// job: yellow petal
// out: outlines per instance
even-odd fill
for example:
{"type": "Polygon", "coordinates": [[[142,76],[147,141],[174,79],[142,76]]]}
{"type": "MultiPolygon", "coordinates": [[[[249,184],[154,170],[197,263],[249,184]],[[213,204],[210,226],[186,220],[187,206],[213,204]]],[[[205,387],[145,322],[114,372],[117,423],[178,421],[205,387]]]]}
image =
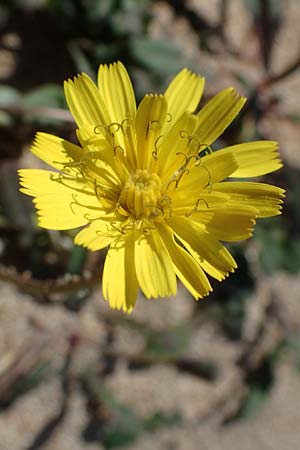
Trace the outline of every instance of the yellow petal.
{"type": "Polygon", "coordinates": [[[125,68],[121,62],[117,62],[108,66],[106,65],[100,65],[98,73],[98,82],[100,94],[105,102],[111,121],[121,124],[125,119],[132,120],[135,118],[136,110],[136,105],[134,91],[128,74],[125,68]]]}
{"type": "Polygon", "coordinates": [[[31,196],[39,196],[54,193],[63,195],[67,190],[73,193],[82,192],[93,197],[94,195],[94,190],[83,181],[74,178],[61,175],[57,172],[39,169],[20,169],[18,171],[20,179],[20,183],[22,187],[19,191],[31,196]]]}
{"type": "Polygon", "coordinates": [[[170,256],[174,264],[175,272],[178,277],[195,298],[196,299],[202,298],[207,295],[212,289],[206,276],[199,264],[189,253],[176,243],[174,239],[173,234],[169,228],[164,225],[159,225],[159,231],[170,256]]]}
{"type": "Polygon", "coordinates": [[[160,135],[162,134],[162,128],[165,121],[167,110],[167,104],[165,98],[161,95],[150,94],[145,96],[141,102],[138,108],[135,122],[137,138],[138,157],[139,167],[144,169],[148,167],[148,165],[153,159],[153,153],[155,150],[155,143],[160,135]]]}
{"type": "Polygon", "coordinates": [[[266,184],[253,182],[226,182],[224,183],[216,183],[214,186],[214,190],[225,194],[229,196],[230,202],[232,202],[236,205],[247,205],[256,208],[257,212],[258,212],[257,217],[269,217],[277,215],[281,213],[281,205],[283,202],[282,198],[284,197],[284,190],[275,186],[266,184]]]}
{"type": "Polygon", "coordinates": [[[75,228],[86,224],[89,220],[104,214],[103,213],[97,198],[90,189],[80,182],[75,179],[63,178],[59,173],[44,170],[30,169],[23,169],[19,171],[21,188],[21,192],[36,197],[33,201],[38,211],[38,221],[40,226],[44,228],[55,229],[59,230],[75,228]]]}
{"type": "Polygon", "coordinates": [[[279,158],[278,147],[277,142],[271,141],[252,141],[254,142],[245,143],[228,147],[217,151],[217,153],[225,154],[228,153],[233,153],[238,166],[236,170],[231,175],[231,177],[243,178],[260,176],[277,170],[283,166],[279,158]]]}
{"type": "Polygon", "coordinates": [[[136,114],[136,102],[133,88],[128,74],[125,68],[121,62],[117,62],[108,66],[106,65],[100,65],[98,73],[98,81],[100,93],[106,105],[110,118],[111,123],[110,130],[114,135],[114,146],[120,146],[126,154],[129,163],[132,167],[136,166],[137,159],[136,152],[136,138],[133,126],[136,114]]]}
{"type": "Polygon", "coordinates": [[[235,118],[245,103],[246,99],[242,97],[232,88],[227,88],[216,95],[201,109],[197,115],[198,122],[195,133],[198,137],[202,145],[209,145],[217,139],[235,118]]]}
{"type": "Polygon", "coordinates": [[[110,230],[110,223],[107,221],[99,219],[93,221],[76,235],[74,240],[75,244],[84,246],[93,251],[99,250],[104,248],[111,244],[112,241],[116,239],[118,232],[110,230]]]}
{"type": "MultiPolygon", "coordinates": [[[[101,126],[96,126],[92,123],[93,124],[86,124],[80,128],[76,129],[76,135],[81,146],[83,147],[90,146],[94,145],[99,146],[102,148],[104,142],[107,142],[106,131],[105,133],[105,128],[101,126]]],[[[110,146],[110,153],[112,153],[111,148],[110,146]]]]}
{"type": "Polygon", "coordinates": [[[61,170],[66,168],[72,173],[72,164],[77,161],[81,161],[80,160],[83,154],[82,148],[56,136],[42,132],[38,132],[35,137],[35,139],[31,148],[31,152],[45,162],[51,166],[57,169],[61,170]]]}
{"type": "Polygon", "coordinates": [[[197,75],[185,68],[179,72],[175,78],[171,82],[165,92],[164,95],[168,103],[168,113],[170,114],[169,121],[165,123],[164,131],[165,131],[180,118],[181,115],[187,112],[194,112],[200,101],[204,88],[205,80],[202,76],[197,75]]]}
{"type": "Polygon", "coordinates": [[[157,231],[154,231],[149,234],[145,234],[136,242],[135,251],[135,262],[137,278],[141,288],[147,298],[155,298],[175,295],[176,291],[176,279],[171,259],[163,242],[157,231]]]}
{"type": "Polygon", "coordinates": [[[66,98],[70,111],[74,118],[79,128],[87,126],[93,126],[93,132],[95,127],[99,127],[99,131],[101,125],[107,125],[111,123],[110,117],[105,104],[96,86],[93,82],[85,73],[79,75],[72,80],[65,81],[64,88],[66,98]]]}
{"type": "Polygon", "coordinates": [[[189,191],[191,192],[176,190],[169,193],[169,196],[172,202],[172,209],[178,216],[183,214],[188,217],[192,216],[197,212],[205,211],[206,217],[210,215],[212,217],[215,210],[221,207],[224,207],[230,198],[229,196],[220,192],[202,190],[201,192],[189,191]]]}
{"type": "MultiPolygon", "coordinates": [[[[223,281],[229,274],[229,273],[218,269],[207,261],[205,260],[201,260],[203,261],[199,261],[200,266],[207,274],[216,279],[219,281],[223,281]]],[[[192,250],[193,249],[188,248],[189,252],[192,254],[195,259],[197,259],[197,253],[192,250]]]]}
{"type": "Polygon", "coordinates": [[[236,170],[237,165],[233,155],[229,153],[225,155],[218,152],[215,152],[202,158],[200,163],[197,167],[195,166],[183,176],[178,184],[178,190],[184,190],[188,191],[194,190],[198,192],[199,196],[201,196],[200,191],[207,187],[210,191],[215,183],[225,179],[230,176],[233,171],[236,170]]]}
{"type": "Polygon", "coordinates": [[[191,220],[201,224],[205,224],[205,229],[219,240],[231,242],[247,239],[252,236],[255,220],[258,214],[257,210],[248,206],[238,204],[234,205],[229,204],[225,207],[214,210],[213,213],[204,211],[194,213],[191,217],[191,220]]]}
{"type": "Polygon", "coordinates": [[[156,148],[159,164],[159,168],[158,172],[161,177],[166,179],[172,175],[185,161],[184,155],[188,153],[189,147],[189,136],[192,136],[196,123],[196,117],[190,113],[184,113],[174,124],[167,133],[162,136],[157,143],[156,148]]]}
{"type": "Polygon", "coordinates": [[[129,233],[129,234],[113,243],[109,249],[105,262],[102,282],[103,294],[104,298],[108,300],[111,308],[121,310],[130,313],[135,305],[138,291],[138,284],[135,271],[134,256],[135,242],[136,238],[135,233],[129,233]]]}
{"type": "Polygon", "coordinates": [[[206,261],[220,273],[225,277],[229,272],[233,272],[236,267],[236,263],[226,248],[211,234],[206,231],[204,227],[197,225],[192,221],[182,217],[174,216],[169,222],[169,226],[172,228],[176,235],[183,243],[190,252],[190,248],[197,254],[200,262],[204,262],[206,261]]]}
{"type": "Polygon", "coordinates": [[[38,223],[40,227],[55,230],[65,230],[79,227],[86,224],[89,220],[84,216],[89,213],[89,208],[78,207],[75,213],[74,204],[74,200],[68,195],[60,195],[53,194],[35,198],[33,201],[37,209],[38,219],[38,223]]]}
{"type": "Polygon", "coordinates": [[[83,159],[87,166],[88,166],[93,170],[97,172],[96,167],[101,169],[102,172],[104,168],[106,172],[110,173],[110,177],[116,181],[120,179],[117,172],[116,174],[116,159],[113,147],[111,143],[107,138],[100,134],[95,134],[91,137],[90,133],[92,132],[90,127],[83,127],[85,128],[78,129],[76,133],[79,140],[85,151],[84,152],[83,159]]]}

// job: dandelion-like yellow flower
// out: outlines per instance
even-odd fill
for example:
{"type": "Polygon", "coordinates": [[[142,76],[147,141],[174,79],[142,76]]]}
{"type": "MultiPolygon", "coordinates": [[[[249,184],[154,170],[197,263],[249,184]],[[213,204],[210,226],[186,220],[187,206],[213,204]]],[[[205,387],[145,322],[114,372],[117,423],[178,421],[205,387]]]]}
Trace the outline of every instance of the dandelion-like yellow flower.
{"type": "Polygon", "coordinates": [[[93,250],[109,247],[103,274],[103,294],[111,307],[130,312],[135,304],[139,287],[148,299],[176,294],[176,275],[196,299],[204,297],[212,290],[206,274],[221,281],[237,267],[234,259],[220,241],[239,241],[250,237],[257,218],[274,216],[280,213],[284,191],[278,187],[256,182],[243,182],[231,180],[259,176],[279,169],[282,165],[278,158],[277,143],[269,141],[259,141],[236,145],[212,152],[210,146],[222,133],[238,114],[246,100],[232,88],[223,90],[210,100],[199,112],[194,114],[204,89],[204,79],[184,68],[171,82],[164,94],[151,94],[144,97],[137,109],[133,88],[126,70],[120,62],[108,66],[100,65],[97,87],[85,73],[65,82],[66,101],[78,127],[77,134],[80,146],[46,133],[37,133],[31,152],[53,167],[56,171],[20,169],[21,191],[33,197],[41,227],[61,230],[85,226],[75,237],[75,243],[93,250]]]}

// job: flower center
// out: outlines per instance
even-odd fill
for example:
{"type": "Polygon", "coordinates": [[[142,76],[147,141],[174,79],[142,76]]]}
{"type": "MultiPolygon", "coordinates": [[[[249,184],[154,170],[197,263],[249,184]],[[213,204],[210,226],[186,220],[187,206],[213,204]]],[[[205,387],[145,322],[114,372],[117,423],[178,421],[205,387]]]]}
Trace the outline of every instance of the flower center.
{"type": "Polygon", "coordinates": [[[150,219],[154,218],[159,215],[161,194],[160,187],[161,189],[161,182],[159,176],[154,173],[150,173],[145,169],[138,169],[134,174],[130,175],[121,192],[119,200],[120,207],[120,213],[123,210],[124,215],[132,215],[137,219],[145,218],[150,219]]]}

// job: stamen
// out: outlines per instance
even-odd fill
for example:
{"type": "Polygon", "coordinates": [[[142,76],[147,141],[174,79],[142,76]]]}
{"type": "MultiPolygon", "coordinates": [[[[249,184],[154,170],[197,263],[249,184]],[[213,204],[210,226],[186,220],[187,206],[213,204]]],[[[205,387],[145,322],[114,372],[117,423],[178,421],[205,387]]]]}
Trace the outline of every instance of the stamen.
{"type": "MultiPolygon", "coordinates": [[[[91,150],[86,150],[79,161],[74,162],[64,163],[63,164],[62,172],[69,176],[74,176],[73,172],[72,172],[66,169],[75,169],[77,172],[77,178],[74,178],[78,180],[78,174],[84,180],[89,178],[89,176],[83,170],[87,167],[86,166],[88,159],[90,163],[95,165],[97,157],[100,153],[99,151],[91,150]]],[[[92,178],[89,179],[92,180],[92,178]]]]}
{"type": "Polygon", "coordinates": [[[63,166],[62,171],[68,174],[71,174],[72,172],[65,170],[68,169],[74,169],[78,171],[78,175],[79,173],[83,178],[83,170],[82,172],[83,163],[80,161],[76,162],[65,163],[64,168],[63,166]]]}
{"type": "Polygon", "coordinates": [[[150,121],[148,125],[149,129],[151,129],[153,131],[157,131],[161,129],[161,124],[159,120],[154,120],[150,121]]]}
{"type": "Polygon", "coordinates": [[[194,164],[194,167],[197,167],[201,166],[202,162],[202,161],[200,156],[197,156],[197,159],[194,164]]]}
{"type": "Polygon", "coordinates": [[[49,176],[51,181],[60,182],[61,178],[62,178],[62,174],[60,173],[55,174],[51,173],[50,172],[50,176],[49,176]]]}
{"type": "Polygon", "coordinates": [[[93,132],[94,130],[94,134],[101,134],[101,133],[100,129],[99,131],[97,130],[102,128],[106,131],[107,129],[105,125],[101,124],[100,124],[95,126],[93,132]]]}
{"type": "Polygon", "coordinates": [[[97,199],[98,197],[99,203],[99,207],[101,204],[101,206],[107,213],[111,213],[115,209],[115,205],[117,193],[112,191],[110,187],[104,185],[100,186],[95,181],[94,185],[94,189],[97,199]]]}
{"type": "Polygon", "coordinates": [[[187,174],[187,176],[190,172],[190,170],[186,168],[183,168],[186,166],[183,166],[177,171],[180,172],[178,176],[169,181],[167,185],[167,191],[173,182],[175,183],[175,188],[173,189],[177,189],[180,182],[183,176],[183,175],[187,174]]]}
{"type": "Polygon", "coordinates": [[[89,222],[91,222],[96,220],[98,220],[94,218],[92,219],[89,213],[86,213],[82,216],[89,222]]]}
{"type": "Polygon", "coordinates": [[[104,237],[113,238],[115,237],[115,235],[110,233],[103,233],[102,231],[98,230],[96,230],[96,235],[100,237],[104,237]]]}
{"type": "Polygon", "coordinates": [[[186,167],[188,163],[188,158],[186,154],[182,152],[178,152],[174,155],[178,156],[176,155],[182,155],[185,159],[185,163],[177,170],[181,170],[182,167],[182,169],[186,168],[186,167]]]}
{"type": "Polygon", "coordinates": [[[188,137],[188,147],[189,149],[192,148],[192,150],[194,153],[198,153],[201,146],[202,145],[198,136],[196,135],[192,135],[188,137]]]}
{"type": "Polygon", "coordinates": [[[199,154],[202,146],[204,149],[208,149],[207,151],[209,154],[212,153],[212,149],[209,145],[205,143],[201,143],[198,135],[191,135],[185,130],[181,130],[179,134],[182,139],[186,139],[188,141],[187,145],[188,149],[188,153],[191,153],[191,151],[195,154],[199,154]]]}
{"type": "Polygon", "coordinates": [[[172,200],[169,196],[165,194],[162,198],[161,200],[161,204],[165,203],[163,202],[167,203],[168,206],[172,206],[172,200]]]}
{"type": "Polygon", "coordinates": [[[124,209],[118,201],[116,204],[115,211],[114,209],[115,213],[121,214],[123,216],[127,216],[127,217],[129,216],[129,212],[124,209]]]}
{"type": "Polygon", "coordinates": [[[122,130],[122,126],[121,124],[116,122],[112,122],[107,128],[109,133],[113,136],[114,136],[114,134],[118,132],[121,128],[122,130]],[[113,128],[116,127],[115,129],[113,128]]]}
{"type": "Polygon", "coordinates": [[[188,174],[187,175],[191,172],[190,171],[189,169],[184,169],[180,174],[176,181],[175,186],[175,188],[176,190],[184,174],[188,174]]]}
{"type": "Polygon", "coordinates": [[[158,158],[158,144],[159,140],[164,136],[162,135],[161,135],[155,140],[154,145],[155,150],[153,151],[152,152],[152,156],[156,161],[158,158]]]}
{"type": "Polygon", "coordinates": [[[124,124],[128,124],[126,126],[126,132],[127,130],[132,124],[132,118],[131,120],[130,116],[129,116],[124,119],[123,120],[121,123],[121,127],[123,131],[124,132],[125,132],[124,128],[124,124]]]}
{"type": "MultiPolygon", "coordinates": [[[[98,198],[104,198],[102,197],[106,198],[105,194],[106,194],[104,189],[103,191],[103,186],[100,186],[98,183],[97,179],[95,179],[94,182],[94,189],[95,193],[98,198]],[[100,194],[98,192],[99,190],[100,194]]],[[[107,188],[109,189],[108,186],[107,188]]]]}
{"type": "Polygon", "coordinates": [[[169,123],[172,121],[172,117],[171,113],[168,112],[166,115],[166,122],[169,123]]]}
{"type": "Polygon", "coordinates": [[[180,133],[179,132],[181,138],[184,139],[188,139],[189,137],[189,133],[185,130],[181,130],[180,133]]]}
{"type": "Polygon", "coordinates": [[[95,210],[99,210],[100,208],[93,206],[80,203],[77,198],[78,196],[78,194],[72,194],[73,201],[69,204],[71,210],[74,215],[75,213],[73,207],[73,205],[77,205],[84,208],[87,208],[95,210]]]}
{"type": "Polygon", "coordinates": [[[118,225],[117,227],[116,222],[110,222],[110,225],[112,229],[120,233],[121,234],[125,234],[125,232],[121,229],[123,228],[118,228],[118,225]]]}
{"type": "Polygon", "coordinates": [[[75,210],[74,212],[73,206],[74,204],[78,204],[77,201],[77,194],[72,194],[73,202],[69,203],[71,204],[69,205],[71,210],[74,215],[75,215],[75,210]]]}
{"type": "MultiPolygon", "coordinates": [[[[118,238],[114,241],[111,243],[109,248],[111,248],[115,250],[119,250],[123,248],[124,248],[125,242],[124,244],[124,239],[122,239],[120,238],[122,237],[118,238]]],[[[109,252],[107,256],[108,258],[109,256],[109,252]]]]}
{"type": "MultiPolygon", "coordinates": [[[[132,222],[127,222],[119,227],[116,224],[116,222],[110,222],[110,225],[112,229],[123,235],[127,233],[125,232],[132,231],[135,229],[135,224],[132,222]]],[[[110,228],[109,230],[109,225],[107,225],[107,229],[108,231],[112,231],[110,228]]]]}
{"type": "Polygon", "coordinates": [[[127,223],[126,225],[122,226],[122,228],[125,232],[134,230],[134,224],[132,223],[127,223]]]}
{"type": "Polygon", "coordinates": [[[142,230],[143,234],[150,235],[152,230],[156,230],[154,229],[156,228],[152,227],[148,226],[150,227],[143,227],[142,230]]]}
{"type": "MultiPolygon", "coordinates": [[[[63,166],[66,164],[68,164],[72,164],[73,162],[74,161],[70,158],[69,157],[69,162],[67,163],[65,161],[61,162],[63,161],[55,161],[54,159],[53,163],[55,164],[59,164],[63,166]]],[[[65,151],[64,153],[66,153],[65,151]]]]}
{"type": "Polygon", "coordinates": [[[203,188],[204,190],[207,186],[209,188],[209,192],[213,191],[212,190],[211,177],[210,171],[207,168],[207,167],[202,164],[201,167],[201,168],[205,169],[208,175],[208,181],[207,185],[203,188]]]}
{"type": "Polygon", "coordinates": [[[200,198],[196,201],[195,207],[192,208],[191,211],[188,212],[184,215],[187,217],[189,217],[194,213],[198,211],[199,205],[202,201],[208,209],[209,207],[208,203],[204,199],[200,198]]]}
{"type": "Polygon", "coordinates": [[[168,212],[168,218],[170,219],[172,216],[172,200],[169,196],[165,194],[162,198],[161,201],[161,205],[163,213],[164,215],[165,213],[165,208],[163,204],[165,203],[167,204],[168,212]]]}
{"type": "Polygon", "coordinates": [[[176,186],[176,180],[177,182],[176,178],[174,178],[168,182],[167,186],[167,190],[169,190],[172,183],[175,183],[176,186]]]}
{"type": "Polygon", "coordinates": [[[146,136],[148,139],[149,132],[152,131],[157,131],[161,129],[161,125],[159,121],[160,120],[153,120],[148,123],[146,132],[146,136]]]}
{"type": "Polygon", "coordinates": [[[106,133],[106,134],[108,133],[112,136],[114,136],[121,128],[123,131],[123,126],[122,124],[128,119],[124,119],[122,123],[121,124],[117,122],[113,122],[107,126],[102,124],[96,125],[94,128],[94,133],[97,134],[101,134],[101,131],[99,130],[103,129],[106,133]]]}
{"type": "Polygon", "coordinates": [[[178,172],[185,171],[183,170],[187,169],[188,164],[194,159],[195,159],[195,163],[194,164],[195,166],[199,159],[199,156],[197,155],[193,155],[187,156],[187,154],[182,152],[177,152],[176,155],[182,155],[185,159],[185,160],[184,164],[179,167],[178,172]]]}
{"type": "Polygon", "coordinates": [[[203,198],[199,198],[196,203],[196,206],[199,207],[200,202],[203,202],[208,209],[209,207],[208,202],[204,199],[203,198]]]}
{"type": "Polygon", "coordinates": [[[68,181],[73,181],[82,182],[83,178],[79,178],[78,176],[74,177],[74,176],[67,178],[61,173],[57,173],[59,174],[50,174],[50,178],[52,182],[53,181],[57,182],[62,185],[73,190],[75,190],[79,192],[79,193],[83,193],[87,195],[91,195],[92,197],[93,193],[92,192],[87,190],[83,187],[79,188],[80,187],[77,188],[73,185],[68,184],[68,181]]]}
{"type": "Polygon", "coordinates": [[[113,150],[114,152],[114,156],[117,157],[117,153],[118,151],[122,153],[123,154],[125,154],[125,150],[120,145],[116,145],[117,146],[114,146],[113,150]]]}
{"type": "Polygon", "coordinates": [[[152,150],[152,155],[153,159],[158,160],[158,155],[156,150],[154,150],[153,152],[152,150]]]}

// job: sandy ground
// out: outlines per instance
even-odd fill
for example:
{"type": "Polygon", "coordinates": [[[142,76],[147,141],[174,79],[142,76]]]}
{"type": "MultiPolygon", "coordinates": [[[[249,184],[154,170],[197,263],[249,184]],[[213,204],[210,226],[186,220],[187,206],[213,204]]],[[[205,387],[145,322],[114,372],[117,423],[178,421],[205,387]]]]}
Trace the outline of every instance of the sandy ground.
{"type": "MultiPolygon", "coordinates": [[[[297,450],[300,437],[300,377],[290,353],[285,355],[277,367],[273,386],[267,401],[257,415],[246,421],[237,421],[224,426],[223,422],[236,408],[244,391],[245,387],[237,362],[242,347],[226,340],[215,325],[206,323],[194,331],[186,355],[216,361],[219,369],[219,375],[213,382],[182,373],[168,364],[159,364],[143,370],[130,371],[121,357],[112,374],[105,378],[104,383],[114,394],[119,401],[134,409],[139,416],[144,417],[157,410],[169,413],[180,410],[182,421],[174,428],[165,428],[153,433],[145,433],[133,444],[126,447],[131,450],[157,449],[194,450],[199,448],[219,450],[235,448],[246,450],[254,447],[263,450],[297,450]]],[[[0,421],[1,450],[24,450],[35,448],[46,450],[102,449],[101,444],[87,443],[81,440],[88,418],[86,399],[76,383],[70,394],[67,412],[40,447],[30,447],[41,430],[59,414],[63,398],[58,374],[66,354],[70,335],[80,332],[82,340],[76,351],[72,364],[72,371],[75,375],[96,364],[99,348],[105,339],[105,332],[102,318],[106,309],[97,290],[80,314],[73,314],[59,307],[37,305],[32,299],[3,282],[0,286],[1,309],[0,352],[1,388],[7,372],[14,362],[24,363],[24,357],[35,360],[46,357],[51,366],[48,379],[16,400],[11,406],[1,412],[0,421]]],[[[282,274],[272,281],[266,280],[256,294],[245,330],[251,338],[251,331],[262,318],[260,310],[268,297],[280,303],[279,317],[291,331],[299,329],[300,319],[298,303],[299,278],[282,274]],[[289,296],[284,300],[288,288],[289,296]]],[[[161,319],[169,307],[166,302],[156,303],[140,299],[137,314],[139,321],[150,317],[150,322],[159,329],[162,325],[161,319]]],[[[113,350],[137,353],[141,345],[136,334],[126,327],[117,328],[113,350]]],[[[177,298],[171,299],[174,313],[168,323],[176,323],[186,315],[192,300],[181,291],[177,298]]]]}

